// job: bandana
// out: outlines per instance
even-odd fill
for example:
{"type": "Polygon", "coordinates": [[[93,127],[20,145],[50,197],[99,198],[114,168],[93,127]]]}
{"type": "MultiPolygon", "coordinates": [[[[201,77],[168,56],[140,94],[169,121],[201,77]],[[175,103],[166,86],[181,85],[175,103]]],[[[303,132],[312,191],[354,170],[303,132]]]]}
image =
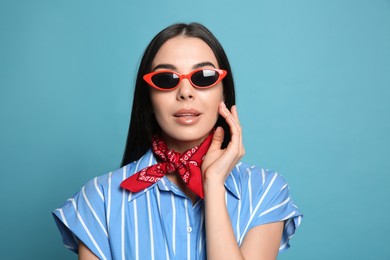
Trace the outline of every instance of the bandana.
{"type": "Polygon", "coordinates": [[[166,174],[177,172],[189,189],[203,199],[203,191],[201,165],[212,140],[212,134],[210,134],[201,144],[190,149],[181,154],[173,150],[169,150],[164,140],[158,136],[153,136],[152,141],[152,149],[159,162],[151,166],[145,168],[126,179],[121,183],[121,187],[132,192],[138,192],[148,187],[157,182],[166,174]]]}

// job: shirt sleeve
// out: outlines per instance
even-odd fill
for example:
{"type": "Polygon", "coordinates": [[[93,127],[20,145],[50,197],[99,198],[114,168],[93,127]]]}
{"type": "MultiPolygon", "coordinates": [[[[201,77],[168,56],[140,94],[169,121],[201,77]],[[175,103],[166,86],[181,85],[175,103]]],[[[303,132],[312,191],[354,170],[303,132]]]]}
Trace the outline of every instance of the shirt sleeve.
{"type": "Polygon", "coordinates": [[[252,227],[269,223],[283,221],[284,223],[284,228],[281,242],[279,250],[281,252],[289,248],[289,241],[300,224],[302,216],[297,207],[293,202],[290,195],[288,184],[282,176],[275,172],[266,172],[262,171],[262,183],[263,181],[262,189],[256,194],[258,207],[255,211],[252,227]]]}
{"type": "Polygon", "coordinates": [[[77,193],[71,198],[66,201],[63,207],[57,209],[52,212],[56,223],[60,231],[65,246],[76,253],[78,253],[78,243],[80,239],[99,259],[111,259],[110,249],[108,237],[107,220],[104,193],[103,187],[97,182],[97,177],[89,182],[77,193]]]}

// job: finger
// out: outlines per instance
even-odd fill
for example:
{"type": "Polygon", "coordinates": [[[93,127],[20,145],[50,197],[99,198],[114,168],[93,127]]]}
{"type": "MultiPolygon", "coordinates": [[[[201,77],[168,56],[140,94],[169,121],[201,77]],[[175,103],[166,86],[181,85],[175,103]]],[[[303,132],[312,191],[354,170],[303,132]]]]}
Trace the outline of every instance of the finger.
{"type": "Polygon", "coordinates": [[[235,119],[231,112],[229,110],[226,106],[227,105],[223,102],[221,102],[219,106],[219,113],[224,117],[226,121],[231,121],[226,123],[229,123],[227,124],[232,123],[238,125],[235,121],[235,119]]]}
{"type": "MultiPolygon", "coordinates": [[[[242,138],[242,129],[238,115],[238,113],[237,106],[235,105],[233,106],[232,107],[231,112],[233,116],[235,119],[235,121],[238,125],[240,129],[240,142],[243,143],[242,138]]],[[[245,153],[244,150],[243,146],[242,149],[244,154],[245,153]]]]}
{"type": "Polygon", "coordinates": [[[213,137],[209,150],[220,149],[221,149],[222,144],[224,139],[224,131],[222,127],[220,126],[218,126],[215,131],[213,135],[213,137]]]}
{"type": "Polygon", "coordinates": [[[230,128],[231,134],[231,142],[229,142],[228,147],[228,148],[232,148],[232,153],[237,153],[238,156],[241,157],[244,155],[245,151],[244,146],[243,148],[242,131],[241,126],[239,122],[237,110],[237,109],[236,105],[232,106],[231,112],[229,111],[224,103],[223,102],[220,106],[220,114],[224,117],[230,128]]]}
{"type": "Polygon", "coordinates": [[[238,125],[241,126],[238,116],[238,112],[237,107],[236,105],[233,105],[231,109],[231,113],[233,116],[238,125]]]}
{"type": "Polygon", "coordinates": [[[222,102],[221,103],[219,109],[219,113],[224,117],[228,125],[229,125],[232,136],[232,138],[237,135],[238,138],[240,134],[241,136],[241,129],[240,125],[236,120],[231,112],[227,109],[226,105],[222,102]]]}

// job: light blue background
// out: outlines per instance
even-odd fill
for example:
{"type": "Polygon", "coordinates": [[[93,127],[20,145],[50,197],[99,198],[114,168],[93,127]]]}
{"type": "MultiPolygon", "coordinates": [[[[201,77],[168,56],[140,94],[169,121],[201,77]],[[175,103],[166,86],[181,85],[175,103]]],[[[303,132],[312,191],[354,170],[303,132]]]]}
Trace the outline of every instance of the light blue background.
{"type": "Polygon", "coordinates": [[[179,21],[199,21],[209,27],[221,41],[230,59],[235,76],[239,111],[244,131],[247,154],[244,160],[256,165],[277,170],[289,181],[293,198],[305,215],[302,225],[292,240],[292,249],[281,255],[279,259],[390,259],[389,235],[390,191],[388,184],[390,180],[390,0],[258,1],[143,1],[59,0],[11,1],[0,0],[0,170],[1,176],[0,259],[77,259],[75,255],[64,248],[50,211],[59,206],[88,180],[119,167],[127,132],[136,69],[145,46],[157,32],[166,26],[179,21]]]}

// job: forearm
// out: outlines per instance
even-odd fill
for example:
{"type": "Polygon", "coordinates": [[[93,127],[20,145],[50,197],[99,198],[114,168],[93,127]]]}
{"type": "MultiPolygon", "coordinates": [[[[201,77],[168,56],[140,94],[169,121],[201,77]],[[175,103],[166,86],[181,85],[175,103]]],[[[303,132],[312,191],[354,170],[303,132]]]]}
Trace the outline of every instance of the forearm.
{"type": "Polygon", "coordinates": [[[205,215],[206,235],[207,253],[207,257],[209,260],[222,259],[244,259],[239,247],[236,241],[225,201],[225,189],[224,185],[218,184],[204,184],[205,198],[204,197],[205,204],[205,215]]]}
{"type": "Polygon", "coordinates": [[[99,258],[94,255],[90,250],[90,249],[85,246],[81,241],[79,241],[78,258],[80,260],[98,260],[99,258]]]}

